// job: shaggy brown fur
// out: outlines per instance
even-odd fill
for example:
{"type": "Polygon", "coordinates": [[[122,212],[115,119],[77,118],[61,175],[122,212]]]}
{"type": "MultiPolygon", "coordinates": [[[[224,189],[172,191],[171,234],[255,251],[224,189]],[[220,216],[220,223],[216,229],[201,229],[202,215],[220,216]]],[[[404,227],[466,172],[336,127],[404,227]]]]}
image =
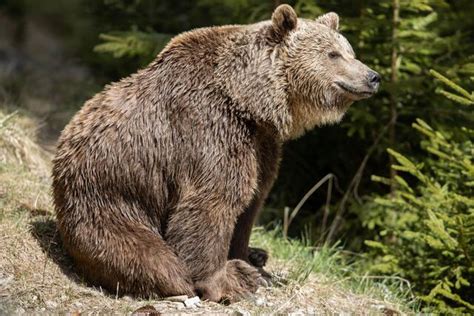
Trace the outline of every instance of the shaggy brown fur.
{"type": "Polygon", "coordinates": [[[63,131],[54,161],[53,188],[60,234],[79,271],[92,283],[111,290],[145,296],[195,295],[215,301],[223,299],[235,300],[256,290],[261,276],[249,260],[259,267],[265,264],[266,253],[258,249],[249,251],[248,245],[252,224],[277,175],[282,143],[288,139],[296,137],[315,125],[338,121],[352,101],[368,96],[377,89],[367,83],[370,70],[355,59],[348,43],[337,31],[337,14],[328,14],[315,21],[298,19],[291,6],[283,5],[274,12],[272,20],[252,25],[204,28],[182,34],[173,39],[148,67],[106,88],[86,103],[63,131]],[[334,51],[339,55],[328,57],[328,53],[334,51]]]}

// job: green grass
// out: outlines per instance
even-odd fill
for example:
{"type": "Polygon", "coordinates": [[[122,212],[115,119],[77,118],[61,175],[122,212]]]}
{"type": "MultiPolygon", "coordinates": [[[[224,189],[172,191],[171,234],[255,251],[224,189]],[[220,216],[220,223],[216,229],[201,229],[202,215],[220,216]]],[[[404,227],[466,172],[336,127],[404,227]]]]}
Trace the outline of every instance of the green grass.
{"type": "Polygon", "coordinates": [[[319,281],[328,284],[336,285],[352,293],[391,303],[404,312],[416,312],[420,310],[419,302],[413,294],[409,282],[396,276],[391,277],[370,275],[364,272],[364,266],[367,264],[361,255],[345,251],[341,247],[324,245],[319,247],[312,246],[304,236],[301,240],[285,239],[279,227],[269,231],[257,226],[252,233],[251,245],[265,249],[287,269],[286,274],[287,283],[303,284],[308,281],[311,274],[319,275],[319,281]]]}

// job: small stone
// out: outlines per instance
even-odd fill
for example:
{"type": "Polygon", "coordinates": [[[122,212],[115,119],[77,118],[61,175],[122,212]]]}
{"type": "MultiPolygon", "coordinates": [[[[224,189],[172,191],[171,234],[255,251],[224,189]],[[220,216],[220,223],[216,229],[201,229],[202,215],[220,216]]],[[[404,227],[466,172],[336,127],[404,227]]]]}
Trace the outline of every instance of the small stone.
{"type": "Polygon", "coordinates": [[[136,310],[132,313],[132,316],[159,316],[160,314],[155,308],[154,306],[150,305],[145,305],[136,310]]]}
{"type": "Polygon", "coordinates": [[[132,297],[127,295],[125,296],[123,296],[122,299],[128,301],[133,301],[132,297]]]}
{"type": "Polygon", "coordinates": [[[184,304],[187,308],[198,307],[200,306],[200,302],[201,302],[199,297],[197,296],[190,298],[184,301],[184,304]]]}
{"type": "Polygon", "coordinates": [[[266,303],[264,298],[259,297],[259,298],[256,299],[255,304],[258,306],[264,306],[265,304],[266,303]]]}

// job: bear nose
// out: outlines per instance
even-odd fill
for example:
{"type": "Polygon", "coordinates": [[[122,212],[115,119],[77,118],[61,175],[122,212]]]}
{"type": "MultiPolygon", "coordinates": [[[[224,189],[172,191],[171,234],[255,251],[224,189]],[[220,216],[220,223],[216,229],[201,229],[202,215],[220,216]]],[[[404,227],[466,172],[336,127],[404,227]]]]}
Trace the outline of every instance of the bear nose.
{"type": "Polygon", "coordinates": [[[375,90],[377,89],[381,81],[381,77],[377,72],[370,70],[368,74],[368,82],[370,87],[375,90]]]}

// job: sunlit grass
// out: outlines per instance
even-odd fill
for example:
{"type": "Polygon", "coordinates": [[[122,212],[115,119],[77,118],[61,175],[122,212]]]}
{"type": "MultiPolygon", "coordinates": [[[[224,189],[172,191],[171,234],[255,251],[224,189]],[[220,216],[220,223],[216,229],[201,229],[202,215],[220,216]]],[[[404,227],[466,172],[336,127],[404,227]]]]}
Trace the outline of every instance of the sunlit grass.
{"type": "Polygon", "coordinates": [[[315,282],[309,278],[312,274],[316,276],[317,282],[324,284],[330,284],[346,290],[352,293],[365,296],[383,302],[389,302],[399,310],[415,312],[419,310],[419,302],[414,296],[409,282],[396,276],[379,276],[369,275],[364,272],[364,261],[362,256],[345,251],[337,245],[333,246],[324,245],[317,247],[311,245],[307,238],[295,239],[287,239],[283,238],[282,230],[278,227],[272,230],[268,231],[261,227],[256,227],[253,232],[251,240],[251,245],[268,250],[271,257],[277,260],[281,265],[287,283],[303,284],[307,282],[315,282]]]}

